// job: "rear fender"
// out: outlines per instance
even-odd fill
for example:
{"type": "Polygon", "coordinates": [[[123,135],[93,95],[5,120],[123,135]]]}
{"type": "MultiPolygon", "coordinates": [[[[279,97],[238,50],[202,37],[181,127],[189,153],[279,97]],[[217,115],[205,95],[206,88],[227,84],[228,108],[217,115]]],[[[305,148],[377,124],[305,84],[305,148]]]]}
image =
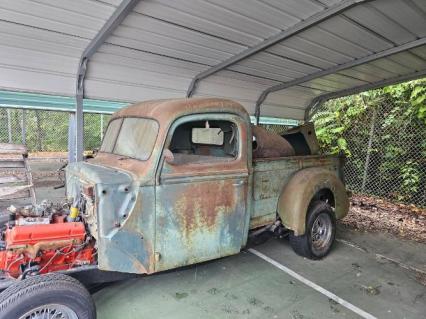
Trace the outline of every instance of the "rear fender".
{"type": "Polygon", "coordinates": [[[349,199],[344,185],[334,172],[323,168],[312,167],[303,169],[297,172],[284,187],[279,199],[277,210],[285,227],[294,231],[296,236],[304,235],[305,231],[306,217],[310,203],[321,190],[330,190],[333,195],[334,210],[336,219],[343,218],[347,214],[349,207],[349,199]]]}

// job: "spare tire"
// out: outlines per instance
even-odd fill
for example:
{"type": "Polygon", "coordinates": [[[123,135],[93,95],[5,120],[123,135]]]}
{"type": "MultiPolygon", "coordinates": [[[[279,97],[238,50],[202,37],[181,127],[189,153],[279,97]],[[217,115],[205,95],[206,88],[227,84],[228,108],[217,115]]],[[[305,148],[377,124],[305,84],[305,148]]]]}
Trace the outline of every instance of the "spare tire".
{"type": "Polygon", "coordinates": [[[50,273],[50,274],[34,276],[15,283],[0,293],[0,319],[9,319],[46,318],[89,319],[96,319],[96,313],[95,306],[90,294],[81,283],[72,277],[57,273],[50,273]]]}

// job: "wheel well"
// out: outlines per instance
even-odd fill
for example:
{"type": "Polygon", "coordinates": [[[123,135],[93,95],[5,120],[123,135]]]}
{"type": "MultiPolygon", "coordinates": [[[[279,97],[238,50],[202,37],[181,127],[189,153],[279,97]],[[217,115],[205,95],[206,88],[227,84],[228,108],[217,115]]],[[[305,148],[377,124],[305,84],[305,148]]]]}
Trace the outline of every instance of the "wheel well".
{"type": "Polygon", "coordinates": [[[322,201],[327,202],[330,206],[335,207],[335,200],[333,192],[330,189],[326,188],[325,188],[320,190],[315,194],[310,203],[310,206],[314,201],[318,201],[318,200],[322,201]]]}

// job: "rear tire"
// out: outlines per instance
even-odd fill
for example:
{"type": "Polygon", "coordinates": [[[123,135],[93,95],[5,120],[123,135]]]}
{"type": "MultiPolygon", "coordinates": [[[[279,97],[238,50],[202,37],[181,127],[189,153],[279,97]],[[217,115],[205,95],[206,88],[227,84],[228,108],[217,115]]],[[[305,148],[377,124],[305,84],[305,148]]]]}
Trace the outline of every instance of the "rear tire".
{"type": "Polygon", "coordinates": [[[90,294],[80,282],[71,277],[57,273],[50,273],[50,274],[34,276],[17,282],[0,293],[0,319],[15,319],[44,318],[43,315],[47,318],[86,319],[96,319],[96,311],[94,303],[90,294]]]}
{"type": "Polygon", "coordinates": [[[289,236],[290,243],[293,249],[298,255],[315,260],[325,257],[330,251],[334,242],[336,231],[336,219],[332,208],[328,203],[321,201],[315,201],[309,207],[306,219],[306,223],[305,234],[300,236],[295,236],[292,231],[289,236]]]}

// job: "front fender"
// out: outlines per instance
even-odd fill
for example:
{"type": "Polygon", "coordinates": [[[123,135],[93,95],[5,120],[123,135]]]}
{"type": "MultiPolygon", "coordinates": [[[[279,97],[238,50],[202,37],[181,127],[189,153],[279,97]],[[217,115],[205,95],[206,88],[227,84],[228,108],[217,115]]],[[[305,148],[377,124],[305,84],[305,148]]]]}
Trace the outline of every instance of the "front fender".
{"type": "Polygon", "coordinates": [[[344,185],[334,172],[323,168],[312,167],[303,169],[297,172],[284,187],[279,199],[277,210],[285,227],[294,231],[296,236],[303,235],[305,232],[306,217],[309,205],[319,191],[326,189],[330,190],[334,197],[334,208],[336,219],[344,218],[349,210],[349,199],[344,185]]]}

